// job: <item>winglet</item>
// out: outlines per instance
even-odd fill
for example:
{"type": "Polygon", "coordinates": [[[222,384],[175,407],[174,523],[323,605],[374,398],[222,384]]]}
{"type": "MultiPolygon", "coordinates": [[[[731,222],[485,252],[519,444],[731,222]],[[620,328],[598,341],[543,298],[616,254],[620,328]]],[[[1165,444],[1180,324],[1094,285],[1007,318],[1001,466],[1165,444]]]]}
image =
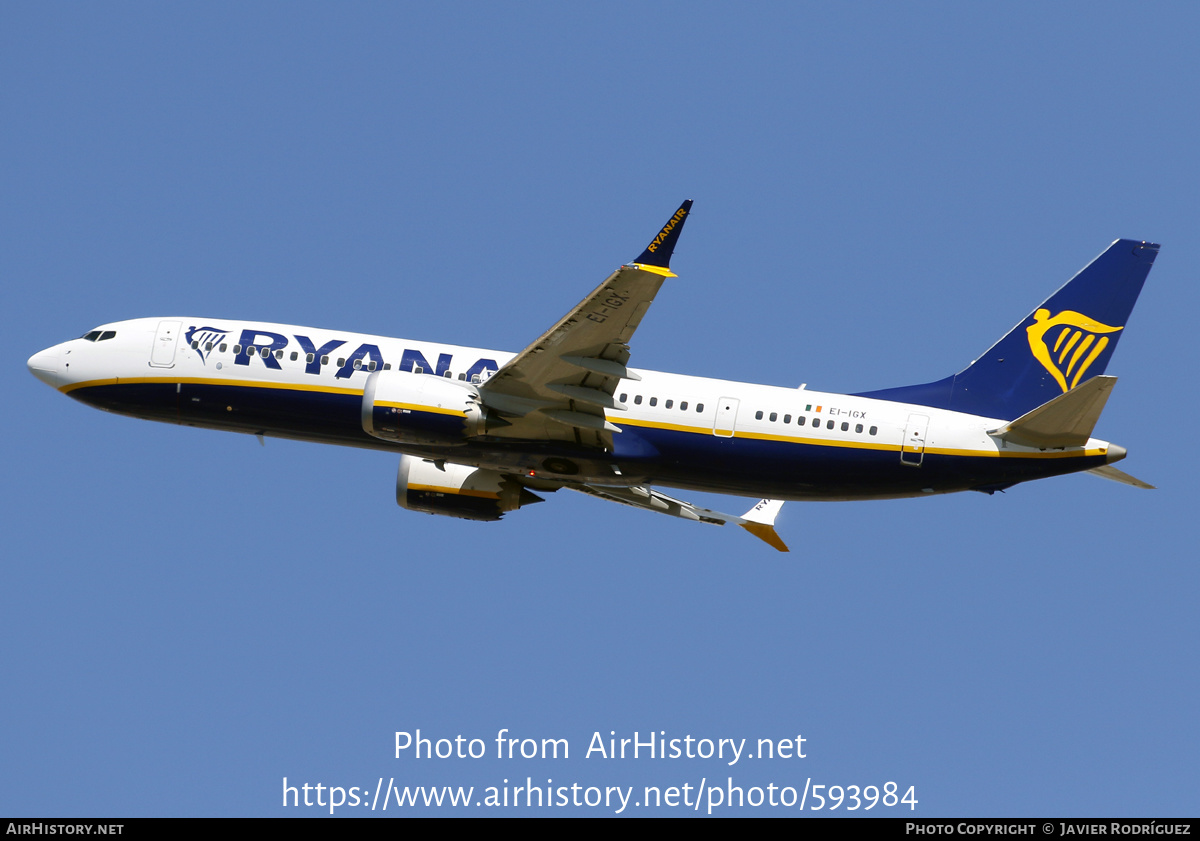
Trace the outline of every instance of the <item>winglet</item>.
{"type": "Polygon", "coordinates": [[[763,499],[742,517],[741,527],[781,552],[786,552],[790,551],[774,529],[774,521],[782,506],[783,502],[779,500],[763,499]]]}
{"type": "MultiPolygon", "coordinates": [[[[669,270],[670,259],[686,218],[694,201],[686,199],[634,263],[650,271],[658,270],[669,270]]],[[[663,271],[658,271],[659,274],[667,274],[663,271]]]]}

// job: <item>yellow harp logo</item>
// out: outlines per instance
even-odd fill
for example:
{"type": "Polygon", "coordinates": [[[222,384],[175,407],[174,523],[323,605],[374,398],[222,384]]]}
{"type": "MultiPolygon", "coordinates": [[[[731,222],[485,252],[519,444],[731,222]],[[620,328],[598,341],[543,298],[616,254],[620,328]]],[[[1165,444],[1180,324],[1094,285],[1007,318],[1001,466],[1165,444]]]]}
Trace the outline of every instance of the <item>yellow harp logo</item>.
{"type": "Polygon", "coordinates": [[[1034,314],[1035,323],[1027,328],[1028,339],[1033,355],[1057,381],[1064,393],[1077,385],[1085,373],[1109,342],[1108,336],[1100,335],[1121,330],[1124,326],[1108,326],[1077,312],[1065,310],[1052,317],[1048,309],[1040,308],[1034,314]]]}

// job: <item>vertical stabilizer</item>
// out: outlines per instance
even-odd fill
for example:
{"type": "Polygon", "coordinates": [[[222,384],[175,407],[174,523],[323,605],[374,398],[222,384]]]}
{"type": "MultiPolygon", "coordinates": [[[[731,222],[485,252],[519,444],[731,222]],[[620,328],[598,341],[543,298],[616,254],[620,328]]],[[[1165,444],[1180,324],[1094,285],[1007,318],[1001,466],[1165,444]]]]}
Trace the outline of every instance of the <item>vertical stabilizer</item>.
{"type": "Polygon", "coordinates": [[[1105,371],[1160,247],[1156,244],[1124,239],[1118,240],[1033,311],[975,361],[959,373],[936,382],[864,393],[860,396],[912,403],[997,418],[1018,418],[1105,371]]]}

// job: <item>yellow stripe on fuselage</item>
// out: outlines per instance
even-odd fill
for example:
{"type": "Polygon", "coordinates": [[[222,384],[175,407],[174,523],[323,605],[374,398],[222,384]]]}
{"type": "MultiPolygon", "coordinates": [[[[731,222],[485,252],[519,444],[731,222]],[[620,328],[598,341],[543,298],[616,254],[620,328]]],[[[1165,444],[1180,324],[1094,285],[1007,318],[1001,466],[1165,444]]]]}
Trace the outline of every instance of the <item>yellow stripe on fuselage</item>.
{"type": "Polygon", "coordinates": [[[360,388],[260,381],[228,379],[179,377],[135,377],[133,378],[116,378],[86,381],[60,387],[60,392],[66,393],[83,388],[111,385],[159,383],[157,384],[187,384],[244,387],[354,395],[362,395],[364,389],[360,388]]]}
{"type": "MultiPolygon", "coordinates": [[[[957,456],[1003,458],[1055,458],[1097,456],[1105,455],[1108,450],[1099,448],[1080,451],[1050,451],[1024,452],[993,450],[976,450],[953,448],[943,448],[927,446],[923,449],[926,454],[957,456]]],[[[740,431],[735,431],[732,437],[753,440],[761,440],[817,446],[886,451],[899,451],[899,446],[895,444],[824,439],[740,431]]],[[[686,432],[695,434],[714,435],[710,428],[661,423],[614,416],[610,418],[623,426],[632,426],[686,432]]]]}
{"type": "MultiPolygon", "coordinates": [[[[64,393],[84,388],[111,385],[156,383],[163,384],[184,384],[258,388],[361,396],[364,391],[360,388],[262,381],[204,378],[140,377],[142,378],[118,378],[88,381],[63,386],[59,390],[64,393]]],[[[387,408],[396,408],[431,413],[464,416],[463,411],[423,405],[391,402],[376,402],[376,406],[387,408]]]]}
{"type": "MultiPolygon", "coordinates": [[[[116,378],[87,381],[60,387],[62,394],[83,388],[120,384],[175,383],[272,389],[361,396],[363,392],[361,388],[261,381],[207,378],[138,377],[134,378],[116,378]]],[[[928,446],[923,450],[927,454],[967,457],[1004,458],[1066,458],[1102,456],[1108,454],[1106,449],[1035,451],[977,450],[928,446]]],[[[735,431],[732,437],[736,438],[829,447],[883,451],[900,451],[896,444],[823,439],[741,431],[735,431]]],[[[624,426],[640,427],[710,436],[714,434],[711,428],[658,422],[613,415],[607,418],[624,426]]],[[[448,415],[465,416],[462,411],[422,405],[387,402],[379,402],[377,406],[448,415]]]]}

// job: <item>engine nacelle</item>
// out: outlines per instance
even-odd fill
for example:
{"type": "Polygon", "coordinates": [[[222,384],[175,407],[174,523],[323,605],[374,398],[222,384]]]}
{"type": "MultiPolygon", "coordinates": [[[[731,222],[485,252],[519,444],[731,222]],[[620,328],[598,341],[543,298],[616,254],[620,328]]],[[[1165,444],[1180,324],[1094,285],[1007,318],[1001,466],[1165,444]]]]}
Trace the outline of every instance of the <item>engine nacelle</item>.
{"type": "Polygon", "coordinates": [[[477,389],[470,384],[435,376],[405,372],[380,370],[370,374],[364,388],[362,408],[362,427],[368,434],[381,439],[411,444],[455,445],[464,443],[470,437],[484,433],[485,427],[485,409],[481,406],[477,389]]]}
{"type": "Polygon", "coordinates": [[[490,521],[498,520],[507,512],[530,504],[545,501],[513,479],[493,470],[443,462],[442,468],[433,462],[403,454],[398,471],[396,494],[398,505],[409,510],[473,520],[490,521]]]}

